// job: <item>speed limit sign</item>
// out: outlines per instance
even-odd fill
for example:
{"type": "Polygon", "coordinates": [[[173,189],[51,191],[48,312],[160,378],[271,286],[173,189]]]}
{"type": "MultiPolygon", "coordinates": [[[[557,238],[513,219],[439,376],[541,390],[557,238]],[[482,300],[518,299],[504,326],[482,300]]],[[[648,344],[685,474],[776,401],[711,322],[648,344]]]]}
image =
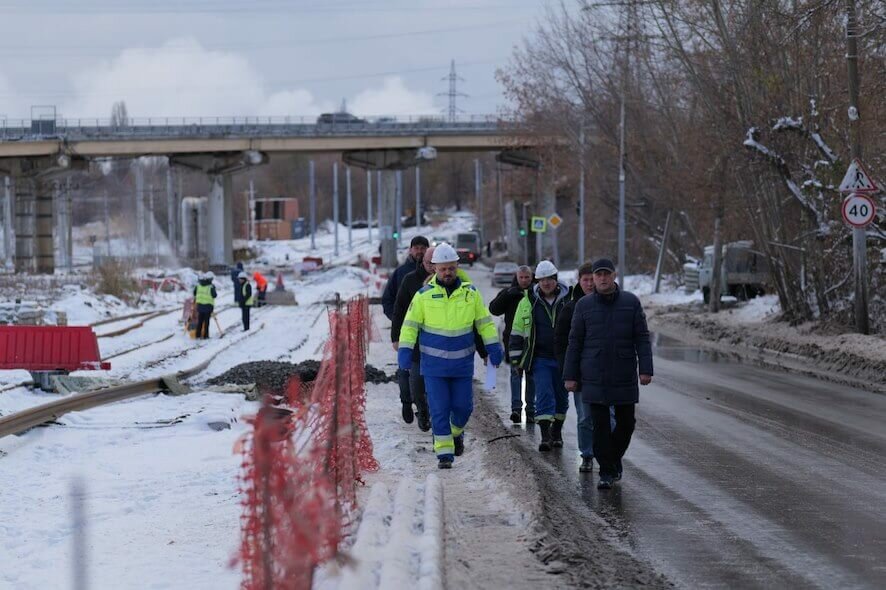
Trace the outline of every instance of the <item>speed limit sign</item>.
{"type": "Polygon", "coordinates": [[[859,228],[863,228],[870,224],[874,218],[876,213],[876,207],[874,201],[869,197],[865,195],[855,193],[850,195],[843,201],[842,208],[842,215],[845,222],[854,227],[859,228]]]}

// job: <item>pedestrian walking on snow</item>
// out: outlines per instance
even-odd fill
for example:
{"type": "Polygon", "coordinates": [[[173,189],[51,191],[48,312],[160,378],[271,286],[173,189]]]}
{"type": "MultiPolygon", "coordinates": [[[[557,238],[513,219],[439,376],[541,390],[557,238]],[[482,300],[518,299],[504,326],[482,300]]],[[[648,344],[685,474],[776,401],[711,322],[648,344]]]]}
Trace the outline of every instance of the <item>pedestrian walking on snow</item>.
{"type": "Polygon", "coordinates": [[[425,286],[420,289],[411,302],[399,335],[398,364],[401,369],[408,370],[412,367],[413,349],[418,345],[420,352],[420,369],[425,381],[434,437],[434,446],[439,468],[450,469],[455,458],[464,452],[464,431],[473,408],[474,329],[478,329],[489,355],[489,361],[496,367],[502,362],[503,351],[495,326],[478,290],[471,284],[466,275],[458,273],[458,255],[451,245],[444,243],[437,246],[431,260],[435,267],[435,274],[425,286]]]}
{"type": "Polygon", "coordinates": [[[639,400],[639,386],[651,383],[653,375],[652,351],[645,314],[638,298],[632,293],[620,290],[617,284],[614,264],[608,259],[597,259],[592,266],[595,292],[582,298],[576,303],[570,331],[563,376],[566,388],[571,391],[581,391],[581,401],[592,418],[594,455],[600,465],[599,489],[610,489],[622,476],[622,459],[629,445],[635,425],[635,407],[639,400]],[[615,407],[615,428],[610,430],[610,405],[615,407]]]}
{"type": "MultiPolygon", "coordinates": [[[[555,345],[557,360],[562,375],[564,369],[570,329],[576,303],[583,297],[592,294],[594,290],[592,263],[586,262],[577,269],[578,284],[572,288],[571,295],[558,316],[555,331],[555,345]]],[[[582,403],[580,391],[574,391],[573,395],[576,411],[578,446],[582,460],[579,471],[583,473],[589,473],[593,471],[593,424],[590,414],[582,403]]],[[[611,427],[614,428],[614,410],[610,406],[611,420],[611,427]]]]}
{"type": "Polygon", "coordinates": [[[239,305],[241,309],[242,322],[244,331],[248,331],[250,327],[250,311],[254,301],[253,296],[253,291],[248,276],[245,272],[240,272],[238,276],[239,284],[238,288],[240,295],[239,305]]]}
{"type": "MultiPolygon", "coordinates": [[[[504,316],[503,343],[509,343],[513,320],[520,302],[526,295],[527,290],[532,287],[533,279],[532,269],[528,266],[523,265],[518,268],[510,286],[501,290],[489,304],[489,311],[494,316],[504,316]]],[[[527,425],[534,423],[535,411],[535,394],[533,381],[528,374],[520,369],[517,363],[512,363],[507,356],[504,361],[510,365],[511,410],[510,420],[517,425],[521,422],[521,415],[524,408],[523,401],[523,391],[525,382],[525,412],[527,425]]]]}
{"type": "Polygon", "coordinates": [[[557,362],[555,344],[555,330],[557,318],[568,299],[571,290],[557,279],[558,269],[549,261],[542,261],[536,267],[535,274],[538,284],[528,291],[518,306],[511,329],[509,345],[509,356],[512,363],[516,363],[519,370],[528,371],[535,385],[536,407],[535,419],[541,430],[540,451],[548,451],[553,447],[563,447],[562,430],[568,408],[568,395],[563,385],[562,375],[557,362]]]}
{"type": "Polygon", "coordinates": [[[217,296],[216,288],[213,285],[214,275],[211,271],[201,275],[198,280],[198,284],[193,291],[194,300],[197,307],[197,320],[196,339],[209,339],[209,325],[212,314],[214,310],[214,303],[217,296]]]}

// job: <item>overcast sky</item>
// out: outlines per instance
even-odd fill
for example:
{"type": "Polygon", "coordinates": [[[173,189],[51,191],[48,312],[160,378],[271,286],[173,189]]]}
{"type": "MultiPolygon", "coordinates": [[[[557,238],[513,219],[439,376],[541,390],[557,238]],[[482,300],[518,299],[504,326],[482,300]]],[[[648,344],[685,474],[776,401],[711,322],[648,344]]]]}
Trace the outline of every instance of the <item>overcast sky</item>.
{"type": "Polygon", "coordinates": [[[310,116],[337,109],[344,97],[349,111],[359,115],[440,114],[446,110],[448,85],[449,62],[454,58],[459,76],[458,90],[470,96],[458,98],[458,107],[467,114],[494,114],[504,103],[494,70],[506,64],[513,47],[530,34],[545,8],[542,0],[0,0],[3,36],[0,47],[0,114],[10,119],[30,118],[33,105],[54,105],[62,118],[109,117],[113,101],[125,100],[131,117],[213,116],[310,116]]]}

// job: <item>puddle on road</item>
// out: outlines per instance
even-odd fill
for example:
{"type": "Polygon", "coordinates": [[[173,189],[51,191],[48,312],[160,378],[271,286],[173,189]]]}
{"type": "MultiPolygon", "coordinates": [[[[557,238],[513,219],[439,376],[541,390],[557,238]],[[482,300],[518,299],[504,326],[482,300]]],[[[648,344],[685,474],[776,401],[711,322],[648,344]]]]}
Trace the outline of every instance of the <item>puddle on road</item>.
{"type": "Polygon", "coordinates": [[[694,363],[721,363],[730,361],[726,356],[716,352],[708,351],[686,344],[678,340],[659,333],[652,332],[651,337],[654,355],[668,360],[679,361],[694,363]]]}

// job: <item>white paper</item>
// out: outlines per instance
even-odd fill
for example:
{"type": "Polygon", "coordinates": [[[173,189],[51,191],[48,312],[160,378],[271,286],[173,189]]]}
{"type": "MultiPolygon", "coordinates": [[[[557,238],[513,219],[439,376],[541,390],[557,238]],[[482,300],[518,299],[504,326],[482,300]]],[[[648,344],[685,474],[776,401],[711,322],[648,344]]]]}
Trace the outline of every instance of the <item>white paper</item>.
{"type": "Polygon", "coordinates": [[[496,385],[497,373],[497,369],[490,363],[486,365],[486,373],[484,385],[484,389],[488,391],[494,389],[496,385]]]}

